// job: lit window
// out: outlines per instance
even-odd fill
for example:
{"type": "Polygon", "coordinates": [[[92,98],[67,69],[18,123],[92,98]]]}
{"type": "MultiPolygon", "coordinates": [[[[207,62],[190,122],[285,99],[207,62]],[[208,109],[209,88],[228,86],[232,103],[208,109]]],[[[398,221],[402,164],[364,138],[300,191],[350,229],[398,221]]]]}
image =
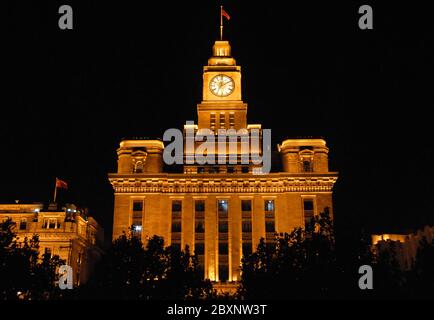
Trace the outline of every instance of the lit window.
{"type": "Polygon", "coordinates": [[[230,113],[229,118],[230,128],[234,128],[234,124],[235,122],[234,117],[234,113],[230,113]]]}
{"type": "Polygon", "coordinates": [[[218,211],[220,212],[224,212],[224,213],[228,212],[228,201],[226,200],[218,200],[218,211]]]}
{"type": "Polygon", "coordinates": [[[140,239],[141,237],[142,228],[143,210],[143,200],[136,200],[134,201],[133,202],[132,223],[132,235],[140,239]]]}
{"type": "Polygon", "coordinates": [[[213,132],[215,130],[216,116],[216,114],[215,113],[211,113],[210,116],[210,128],[213,132]]]}
{"type": "Polygon", "coordinates": [[[264,210],[269,212],[273,212],[274,210],[274,200],[265,200],[265,205],[264,210]]]}
{"type": "Polygon", "coordinates": [[[220,113],[220,128],[223,129],[225,128],[225,115],[224,113],[220,113]]]}

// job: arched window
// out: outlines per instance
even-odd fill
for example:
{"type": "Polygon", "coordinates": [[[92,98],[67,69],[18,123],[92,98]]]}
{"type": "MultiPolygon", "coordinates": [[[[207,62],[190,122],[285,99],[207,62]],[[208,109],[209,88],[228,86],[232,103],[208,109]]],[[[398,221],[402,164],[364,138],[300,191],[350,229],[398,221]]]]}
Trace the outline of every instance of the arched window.
{"type": "Polygon", "coordinates": [[[135,165],[135,169],[134,172],[137,173],[143,173],[143,162],[141,161],[137,161],[135,165]]]}

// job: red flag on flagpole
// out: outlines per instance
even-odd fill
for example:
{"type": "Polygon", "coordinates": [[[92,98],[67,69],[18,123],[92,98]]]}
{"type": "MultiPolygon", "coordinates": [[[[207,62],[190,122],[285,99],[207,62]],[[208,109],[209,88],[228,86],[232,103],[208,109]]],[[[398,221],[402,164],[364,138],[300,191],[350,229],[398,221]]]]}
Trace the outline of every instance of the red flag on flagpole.
{"type": "Polygon", "coordinates": [[[228,20],[230,20],[230,15],[222,8],[221,7],[221,12],[222,16],[223,16],[228,20]]]}
{"type": "Polygon", "coordinates": [[[56,188],[67,189],[68,189],[68,186],[66,182],[57,178],[56,179],[56,188]]]}

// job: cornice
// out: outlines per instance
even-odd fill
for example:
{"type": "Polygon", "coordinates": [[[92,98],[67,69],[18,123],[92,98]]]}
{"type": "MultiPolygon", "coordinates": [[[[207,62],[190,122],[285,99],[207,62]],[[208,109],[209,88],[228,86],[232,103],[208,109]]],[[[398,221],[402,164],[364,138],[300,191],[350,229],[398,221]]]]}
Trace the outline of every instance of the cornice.
{"type": "Polygon", "coordinates": [[[318,174],[312,173],[308,175],[304,174],[290,174],[278,173],[274,174],[251,176],[231,175],[231,177],[214,174],[203,175],[177,174],[139,175],[127,175],[109,174],[109,180],[116,193],[273,193],[296,192],[331,192],[334,184],[337,180],[337,173],[318,174]]]}

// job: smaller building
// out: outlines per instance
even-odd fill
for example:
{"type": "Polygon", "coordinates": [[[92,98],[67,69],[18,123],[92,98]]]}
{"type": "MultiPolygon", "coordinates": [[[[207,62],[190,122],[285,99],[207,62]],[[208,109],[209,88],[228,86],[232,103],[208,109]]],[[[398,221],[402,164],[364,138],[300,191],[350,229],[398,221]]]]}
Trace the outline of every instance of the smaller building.
{"type": "Polygon", "coordinates": [[[87,215],[87,210],[78,208],[72,204],[68,204],[61,208],[56,204],[50,204],[47,208],[42,204],[15,204],[0,204],[0,223],[10,219],[16,224],[13,230],[22,242],[26,236],[29,240],[35,234],[39,235],[40,254],[48,253],[52,255],[57,255],[73,268],[73,277],[74,287],[87,282],[93,271],[96,263],[100,258],[103,252],[104,234],[103,230],[93,218],[87,215]]]}
{"type": "Polygon", "coordinates": [[[419,230],[415,233],[405,234],[390,234],[372,235],[372,243],[376,252],[386,251],[393,252],[401,269],[402,270],[407,271],[411,269],[416,259],[417,251],[421,242],[425,238],[428,243],[432,243],[434,236],[434,227],[426,226],[421,230],[419,230]]]}

